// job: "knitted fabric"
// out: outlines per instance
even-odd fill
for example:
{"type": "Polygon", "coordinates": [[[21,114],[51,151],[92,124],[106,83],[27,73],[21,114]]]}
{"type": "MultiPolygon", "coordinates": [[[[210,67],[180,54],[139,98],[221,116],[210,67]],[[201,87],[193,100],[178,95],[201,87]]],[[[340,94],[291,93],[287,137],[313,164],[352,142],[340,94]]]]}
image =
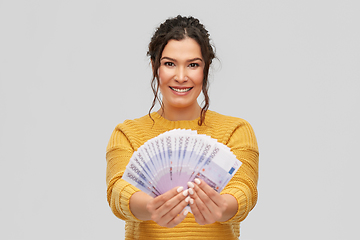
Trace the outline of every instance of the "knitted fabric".
{"type": "Polygon", "coordinates": [[[253,130],[249,123],[242,119],[219,114],[209,110],[206,112],[205,123],[201,126],[198,125],[198,119],[190,121],[170,121],[162,117],[157,112],[151,113],[152,120],[148,115],[134,120],[129,120],[117,125],[112,134],[106,150],[107,168],[106,180],[107,184],[107,199],[111,209],[117,217],[126,221],[125,230],[125,239],[195,239],[199,240],[204,239],[238,239],[240,235],[240,222],[245,219],[248,214],[255,206],[257,199],[258,163],[259,155],[257,143],[253,130]],[[173,228],[168,228],[162,227],[152,221],[142,221],[136,218],[131,212],[129,206],[130,197],[139,190],[121,178],[132,155],[136,150],[148,140],[157,136],[162,133],[176,128],[197,130],[198,134],[206,134],[228,146],[242,163],[241,167],[220,194],[230,194],[236,198],[238,202],[238,211],[232,218],[225,222],[216,222],[212,224],[204,225],[197,224],[193,215],[190,212],[185,219],[180,224],[173,228]]]}

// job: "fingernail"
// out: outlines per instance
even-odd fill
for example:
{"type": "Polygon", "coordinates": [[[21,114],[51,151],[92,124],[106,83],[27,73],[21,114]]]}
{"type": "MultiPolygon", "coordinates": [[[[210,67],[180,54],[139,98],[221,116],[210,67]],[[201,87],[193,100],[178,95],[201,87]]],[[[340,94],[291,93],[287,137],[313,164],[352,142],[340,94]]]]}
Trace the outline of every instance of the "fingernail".
{"type": "Polygon", "coordinates": [[[195,193],[194,192],[192,188],[189,188],[188,190],[191,195],[195,193]]]}
{"type": "Polygon", "coordinates": [[[184,210],[183,214],[186,216],[188,214],[188,210],[184,210]]]}
{"type": "Polygon", "coordinates": [[[186,191],[183,191],[183,195],[186,196],[188,195],[188,190],[184,190],[186,191]]]}
{"type": "Polygon", "coordinates": [[[195,183],[199,185],[201,182],[200,180],[196,178],[194,181],[195,181],[195,183]]]}
{"type": "Polygon", "coordinates": [[[177,190],[178,194],[179,193],[183,190],[183,187],[181,185],[177,190]]]}
{"type": "Polygon", "coordinates": [[[185,199],[185,203],[186,201],[188,203],[190,200],[190,196],[189,196],[185,199]]]}
{"type": "Polygon", "coordinates": [[[187,183],[188,187],[193,188],[194,188],[194,184],[191,182],[189,182],[187,183]]]}
{"type": "Polygon", "coordinates": [[[190,198],[190,204],[193,204],[194,202],[194,200],[190,198]]]}

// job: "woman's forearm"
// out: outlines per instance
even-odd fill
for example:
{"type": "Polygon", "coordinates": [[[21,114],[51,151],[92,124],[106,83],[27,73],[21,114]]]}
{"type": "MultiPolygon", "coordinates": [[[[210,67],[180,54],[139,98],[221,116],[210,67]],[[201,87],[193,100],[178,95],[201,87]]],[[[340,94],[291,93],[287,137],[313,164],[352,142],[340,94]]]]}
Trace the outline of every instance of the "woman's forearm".
{"type": "Polygon", "coordinates": [[[147,204],[152,198],[152,197],[145,193],[141,191],[140,191],[133,194],[130,199],[130,209],[133,215],[140,220],[147,221],[147,220],[151,220],[151,215],[147,209],[147,204]]]}
{"type": "Polygon", "coordinates": [[[222,196],[225,200],[227,203],[227,208],[223,214],[221,219],[218,221],[223,222],[224,222],[230,219],[237,213],[238,207],[238,203],[235,197],[229,194],[223,194],[222,196]]]}

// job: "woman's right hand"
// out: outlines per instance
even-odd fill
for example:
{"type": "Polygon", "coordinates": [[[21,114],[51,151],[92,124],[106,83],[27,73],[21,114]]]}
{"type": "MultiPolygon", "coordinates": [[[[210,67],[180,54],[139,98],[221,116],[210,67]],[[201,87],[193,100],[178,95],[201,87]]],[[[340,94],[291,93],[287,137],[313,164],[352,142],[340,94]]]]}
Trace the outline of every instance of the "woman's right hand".
{"type": "Polygon", "coordinates": [[[188,190],[183,191],[183,187],[177,187],[172,189],[161,195],[154,198],[147,203],[146,207],[148,211],[151,215],[151,219],[159,225],[165,227],[171,228],[174,227],[183,221],[188,213],[188,212],[185,208],[188,204],[190,198],[188,195],[188,190]]]}
{"type": "Polygon", "coordinates": [[[176,187],[163,194],[153,198],[143,192],[138,192],[134,193],[130,199],[130,209],[135,217],[141,220],[152,220],[161,226],[170,228],[174,227],[183,221],[188,213],[188,211],[183,209],[188,205],[190,198],[188,195],[188,190],[183,191],[183,187],[176,187]]]}

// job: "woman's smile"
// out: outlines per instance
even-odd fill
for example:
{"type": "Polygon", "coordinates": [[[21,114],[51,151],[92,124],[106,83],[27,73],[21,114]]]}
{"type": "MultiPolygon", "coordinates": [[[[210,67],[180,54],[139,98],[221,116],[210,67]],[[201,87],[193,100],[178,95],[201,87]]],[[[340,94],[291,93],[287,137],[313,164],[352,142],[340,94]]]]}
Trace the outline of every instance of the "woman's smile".
{"type": "Polygon", "coordinates": [[[171,89],[177,93],[185,93],[189,92],[192,88],[192,87],[185,88],[183,87],[170,87],[171,89]]]}

